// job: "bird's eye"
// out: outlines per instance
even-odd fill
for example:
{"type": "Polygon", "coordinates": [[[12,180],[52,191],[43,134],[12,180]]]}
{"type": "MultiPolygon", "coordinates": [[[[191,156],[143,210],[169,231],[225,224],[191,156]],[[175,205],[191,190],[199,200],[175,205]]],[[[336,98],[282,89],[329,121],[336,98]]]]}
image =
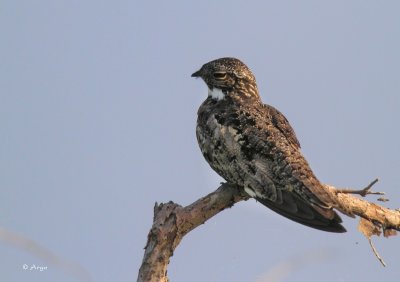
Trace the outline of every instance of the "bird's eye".
{"type": "Polygon", "coordinates": [[[226,72],[214,72],[213,75],[215,79],[220,80],[224,79],[226,76],[226,72]]]}

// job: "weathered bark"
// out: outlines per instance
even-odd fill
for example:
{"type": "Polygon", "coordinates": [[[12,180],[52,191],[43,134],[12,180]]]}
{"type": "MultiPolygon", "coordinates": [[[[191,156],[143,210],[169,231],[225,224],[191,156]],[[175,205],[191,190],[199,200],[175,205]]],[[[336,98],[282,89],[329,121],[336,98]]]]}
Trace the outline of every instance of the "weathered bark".
{"type": "Polygon", "coordinates": [[[359,216],[372,222],[380,226],[385,229],[389,229],[400,230],[400,212],[398,209],[394,210],[389,209],[368,201],[347,193],[336,193],[336,187],[329,185],[324,186],[328,188],[333,192],[334,192],[338,200],[338,202],[353,214],[359,216]]]}
{"type": "MultiPolygon", "coordinates": [[[[232,206],[236,203],[243,200],[247,200],[249,197],[244,194],[235,186],[224,183],[217,190],[200,199],[188,206],[184,207],[172,202],[164,204],[155,204],[153,224],[148,236],[144,257],[139,272],[137,282],[168,282],[167,267],[175,249],[186,234],[221,211],[232,206]]],[[[325,185],[337,199],[345,211],[350,214],[357,215],[371,222],[376,227],[386,230],[400,230],[400,211],[388,209],[367,201],[348,193],[342,193],[334,187],[329,185],[325,185]]]]}
{"type": "Polygon", "coordinates": [[[138,282],[147,281],[167,282],[167,268],[169,260],[178,244],[186,234],[212,217],[221,211],[232,206],[239,201],[249,198],[236,187],[225,183],[220,186],[217,190],[200,199],[188,206],[184,207],[172,202],[158,204],[156,203],[154,209],[154,214],[153,225],[149,233],[142,264],[139,271],[138,282]]]}

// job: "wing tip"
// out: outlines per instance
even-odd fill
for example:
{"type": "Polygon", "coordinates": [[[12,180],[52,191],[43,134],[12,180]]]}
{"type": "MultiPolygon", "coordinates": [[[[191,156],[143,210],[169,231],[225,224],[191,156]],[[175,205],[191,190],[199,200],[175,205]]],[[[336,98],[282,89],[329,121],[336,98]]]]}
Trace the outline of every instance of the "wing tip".
{"type": "Polygon", "coordinates": [[[341,223],[342,221],[341,217],[332,209],[326,210],[324,214],[320,213],[319,209],[315,209],[311,206],[302,206],[300,211],[298,208],[296,212],[292,211],[292,212],[286,210],[272,202],[264,199],[256,198],[259,202],[275,212],[291,220],[306,226],[323,231],[335,233],[344,233],[347,231],[341,223]],[[313,214],[310,218],[310,211],[313,214]],[[326,217],[328,212],[329,216],[330,217],[326,217]]]}
{"type": "Polygon", "coordinates": [[[323,231],[335,233],[344,233],[348,231],[344,228],[344,226],[337,222],[333,221],[332,223],[332,221],[327,225],[322,226],[316,225],[310,225],[303,223],[301,224],[304,224],[310,227],[323,231]]]}

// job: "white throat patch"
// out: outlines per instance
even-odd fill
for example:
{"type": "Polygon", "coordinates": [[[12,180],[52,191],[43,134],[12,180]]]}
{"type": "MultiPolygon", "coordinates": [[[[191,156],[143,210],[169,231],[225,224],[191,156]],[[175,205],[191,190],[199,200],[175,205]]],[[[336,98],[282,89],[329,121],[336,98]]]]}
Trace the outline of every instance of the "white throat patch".
{"type": "Polygon", "coordinates": [[[208,96],[210,96],[214,99],[217,100],[221,100],[225,98],[225,95],[222,90],[214,87],[211,91],[209,88],[208,92],[208,96]]]}

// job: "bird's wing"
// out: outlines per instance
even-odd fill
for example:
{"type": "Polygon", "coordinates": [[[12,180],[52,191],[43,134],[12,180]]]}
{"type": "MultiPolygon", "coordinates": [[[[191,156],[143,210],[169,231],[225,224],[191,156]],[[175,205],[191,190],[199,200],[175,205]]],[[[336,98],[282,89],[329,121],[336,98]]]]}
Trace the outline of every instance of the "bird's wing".
{"type": "Polygon", "coordinates": [[[268,105],[264,105],[265,113],[259,117],[266,126],[257,130],[262,130],[270,131],[269,134],[274,135],[275,144],[273,149],[275,157],[271,158],[271,153],[263,149],[268,145],[266,140],[262,140],[262,134],[258,134],[254,131],[249,134],[253,136],[253,142],[247,142],[248,149],[257,153],[253,157],[252,162],[255,166],[256,173],[252,175],[248,173],[247,177],[252,179],[251,182],[256,193],[255,199],[276,212],[290,219],[300,223],[314,228],[331,232],[345,232],[340,216],[332,209],[332,199],[322,185],[314,175],[307,162],[302,155],[300,151],[300,144],[293,129],[283,114],[273,107],[268,105]],[[260,193],[263,189],[266,193],[260,193]],[[264,179],[271,179],[268,182],[264,179]],[[270,195],[276,196],[273,199],[270,195]]]}
{"type": "Polygon", "coordinates": [[[256,197],[255,199],[267,207],[279,214],[287,218],[304,225],[317,229],[325,231],[339,233],[346,232],[346,229],[340,224],[342,221],[338,214],[332,210],[333,217],[329,218],[325,217],[322,213],[318,212],[313,206],[306,202],[296,194],[288,191],[282,190],[281,192],[282,196],[282,200],[278,202],[256,197]]]}
{"type": "Polygon", "coordinates": [[[278,110],[272,106],[265,104],[264,105],[265,109],[266,108],[271,120],[274,125],[287,139],[291,144],[298,148],[300,148],[300,142],[299,142],[293,129],[284,115],[278,110]]]}
{"type": "MultiPolygon", "coordinates": [[[[340,217],[332,208],[325,205],[314,193],[310,191],[306,185],[313,185],[308,181],[303,182],[292,175],[286,175],[287,178],[282,181],[281,176],[274,174],[274,169],[267,165],[265,160],[262,155],[256,155],[251,163],[254,165],[251,170],[245,168],[252,166],[244,161],[240,166],[246,175],[243,179],[245,179],[245,191],[259,202],[279,214],[294,221],[313,228],[330,232],[335,232],[340,233],[346,231],[344,227],[340,224],[342,221],[340,217]]],[[[319,194],[325,192],[319,190],[319,194]]],[[[296,175],[297,171],[292,173],[296,175]]],[[[275,165],[280,166],[280,164],[275,165]]]]}

